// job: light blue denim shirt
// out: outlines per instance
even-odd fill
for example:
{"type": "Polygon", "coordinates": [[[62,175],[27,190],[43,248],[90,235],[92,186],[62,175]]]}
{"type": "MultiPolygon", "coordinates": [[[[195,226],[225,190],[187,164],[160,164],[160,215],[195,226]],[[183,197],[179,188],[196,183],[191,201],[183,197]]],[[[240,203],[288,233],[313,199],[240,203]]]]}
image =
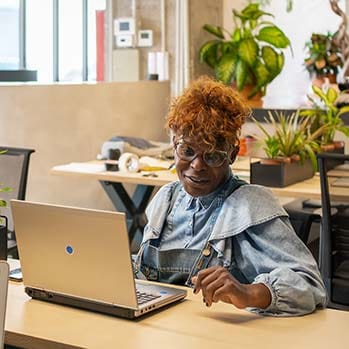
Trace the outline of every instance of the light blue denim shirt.
{"type": "Polygon", "coordinates": [[[228,181],[211,193],[202,197],[193,197],[181,189],[174,204],[168,213],[161,236],[159,250],[165,250],[183,248],[202,249],[210,233],[211,223],[209,218],[212,217],[215,210],[220,210],[222,204],[222,200],[221,196],[230,189],[232,183],[228,181]],[[220,197],[219,193],[223,193],[220,197]]]}
{"type": "MultiPolygon", "coordinates": [[[[264,283],[269,289],[272,296],[272,302],[267,309],[248,308],[248,310],[268,315],[281,316],[301,315],[312,312],[317,308],[322,308],[326,306],[327,298],[325,288],[315,261],[310,252],[296,235],[289,221],[288,216],[269,189],[261,186],[245,184],[215,204],[215,199],[211,198],[207,201],[206,214],[213,214],[219,205],[219,213],[213,225],[206,225],[202,220],[200,224],[203,235],[199,231],[188,229],[187,233],[192,237],[198,234],[203,239],[208,240],[216,251],[221,265],[226,267],[241,281],[247,283],[264,283]]],[[[188,205],[180,207],[182,211],[190,209],[192,201],[185,192],[180,182],[174,182],[162,187],[155,196],[146,211],[148,222],[145,228],[142,247],[150,241],[160,240],[160,248],[185,247],[189,241],[182,242],[183,236],[178,235],[178,240],[171,234],[172,228],[168,226],[168,216],[175,211],[175,206],[184,201],[188,205]],[[168,243],[163,240],[169,239],[168,243]]],[[[194,248],[200,248],[198,241],[194,240],[194,248]]],[[[229,183],[237,182],[234,176],[229,183]]]]}

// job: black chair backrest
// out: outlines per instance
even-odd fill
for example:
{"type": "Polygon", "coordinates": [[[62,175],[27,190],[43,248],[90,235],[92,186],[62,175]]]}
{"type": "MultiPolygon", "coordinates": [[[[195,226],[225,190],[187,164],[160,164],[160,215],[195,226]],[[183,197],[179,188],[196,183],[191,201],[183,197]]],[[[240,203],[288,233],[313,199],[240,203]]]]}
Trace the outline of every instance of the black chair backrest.
{"type": "MultiPolygon", "coordinates": [[[[347,309],[345,306],[334,304],[337,302],[333,299],[334,293],[334,280],[337,276],[341,286],[345,284],[347,288],[343,288],[338,292],[348,292],[349,288],[349,273],[348,275],[349,269],[345,272],[343,268],[347,269],[349,265],[349,201],[340,205],[331,205],[331,197],[329,187],[329,182],[327,174],[327,161],[332,160],[336,160],[349,161],[349,154],[320,153],[318,156],[318,166],[320,178],[322,209],[322,219],[320,237],[320,270],[328,292],[330,300],[329,305],[336,308],[347,309]]],[[[349,292],[348,294],[347,306],[349,310],[349,292]]]]}
{"type": "Polygon", "coordinates": [[[8,204],[6,208],[1,208],[1,214],[7,216],[9,221],[8,226],[9,230],[13,230],[13,224],[9,204],[9,200],[14,199],[25,200],[29,166],[30,155],[35,151],[34,149],[20,148],[16,148],[4,146],[0,146],[0,151],[7,151],[0,155],[0,183],[11,188],[12,190],[8,192],[1,192],[1,199],[5,200],[8,204]]]}

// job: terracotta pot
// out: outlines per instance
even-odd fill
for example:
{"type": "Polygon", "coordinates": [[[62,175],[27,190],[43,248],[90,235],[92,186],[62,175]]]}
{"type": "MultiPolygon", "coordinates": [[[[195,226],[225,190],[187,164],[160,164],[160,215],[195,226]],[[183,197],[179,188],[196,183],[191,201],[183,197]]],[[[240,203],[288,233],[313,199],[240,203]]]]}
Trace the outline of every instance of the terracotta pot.
{"type": "Polygon", "coordinates": [[[345,147],[345,142],[343,141],[334,141],[333,144],[335,149],[340,149],[345,147]]]}
{"type": "Polygon", "coordinates": [[[337,78],[336,74],[324,74],[320,75],[316,75],[312,81],[312,84],[320,88],[321,88],[324,83],[328,80],[329,83],[332,84],[336,84],[337,82],[337,78]]]}
{"type": "Polygon", "coordinates": [[[253,151],[254,147],[255,148],[257,140],[253,137],[251,136],[248,136],[240,138],[240,149],[238,155],[241,156],[250,156],[253,151]]]}
{"type": "MultiPolygon", "coordinates": [[[[325,145],[321,145],[321,151],[326,152],[340,154],[344,154],[345,152],[345,142],[343,141],[333,141],[333,143],[325,145]]],[[[344,162],[345,161],[341,160],[328,159],[327,163],[326,161],[327,170],[333,169],[335,167],[344,163],[344,162]]]]}
{"type": "Polygon", "coordinates": [[[280,157],[278,158],[264,158],[260,159],[260,163],[264,165],[274,165],[282,163],[291,163],[292,161],[293,160],[289,157],[280,157]]]}
{"type": "MultiPolygon", "coordinates": [[[[242,90],[243,91],[238,91],[238,92],[243,98],[251,108],[262,108],[263,106],[262,94],[260,92],[255,95],[251,98],[248,98],[249,95],[254,87],[253,85],[252,85],[246,84],[242,90]]],[[[235,83],[232,83],[233,88],[237,90],[236,85],[235,83]]]]}
{"type": "Polygon", "coordinates": [[[322,151],[326,152],[330,152],[334,150],[335,149],[335,145],[333,143],[331,144],[321,145],[321,147],[320,147],[322,151]]]}

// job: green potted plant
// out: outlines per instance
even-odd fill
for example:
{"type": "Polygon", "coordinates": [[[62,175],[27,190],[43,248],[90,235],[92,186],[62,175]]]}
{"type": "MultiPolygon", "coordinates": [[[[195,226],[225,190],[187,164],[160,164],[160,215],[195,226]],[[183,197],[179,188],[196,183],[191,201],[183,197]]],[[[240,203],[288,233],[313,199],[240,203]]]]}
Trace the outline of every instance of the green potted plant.
{"type": "MultiPolygon", "coordinates": [[[[349,137],[349,127],[345,125],[341,117],[345,113],[349,113],[349,105],[345,105],[340,108],[338,102],[341,95],[336,89],[329,87],[326,92],[313,84],[312,89],[314,93],[314,97],[308,95],[308,99],[312,102],[312,109],[306,109],[301,111],[301,115],[313,118],[312,119],[311,129],[315,130],[321,127],[325,126],[324,132],[318,137],[317,141],[319,144],[321,151],[329,152],[344,153],[345,145],[343,141],[336,141],[335,136],[337,132],[344,134],[347,137],[349,137]]],[[[328,168],[332,168],[340,164],[342,162],[334,161],[328,161],[327,164],[328,168]]]]}
{"type": "Polygon", "coordinates": [[[205,24],[202,29],[215,36],[215,39],[208,41],[201,46],[200,51],[200,61],[206,63],[214,70],[216,78],[227,84],[234,83],[239,91],[248,86],[252,86],[247,98],[253,98],[258,92],[261,96],[265,95],[267,86],[282,71],[284,64],[284,57],[283,50],[291,45],[288,38],[281,29],[269,21],[263,18],[267,16],[272,17],[273,15],[261,10],[258,3],[250,3],[240,13],[233,8],[233,19],[235,24],[235,28],[232,33],[219,26],[205,24]]]}
{"type": "Polygon", "coordinates": [[[339,70],[343,65],[341,50],[334,38],[334,34],[329,32],[326,34],[313,33],[310,40],[305,45],[307,52],[307,56],[304,61],[305,66],[311,77],[318,80],[317,85],[321,85],[325,80],[325,78],[328,78],[330,83],[336,83],[339,70]]]}
{"type": "Polygon", "coordinates": [[[312,131],[322,126],[326,125],[326,130],[319,136],[318,141],[322,150],[326,151],[333,150],[338,147],[343,148],[343,142],[335,142],[335,135],[337,131],[343,134],[347,137],[349,137],[349,127],[345,125],[341,117],[345,113],[349,113],[349,106],[338,107],[336,102],[337,102],[340,95],[333,87],[329,87],[325,93],[321,88],[314,85],[313,84],[312,89],[314,93],[314,97],[308,95],[308,99],[312,102],[312,109],[301,110],[301,115],[313,118],[312,119],[312,131]]]}
{"type": "Polygon", "coordinates": [[[319,151],[319,143],[316,141],[322,133],[326,131],[326,126],[321,127],[315,131],[311,133],[311,123],[312,119],[310,116],[300,117],[300,112],[296,111],[290,115],[280,112],[275,112],[274,115],[270,112],[265,120],[266,126],[253,118],[254,121],[261,131],[263,136],[259,138],[262,144],[266,155],[266,159],[261,159],[257,162],[251,162],[251,183],[261,184],[266,186],[283,187],[302,180],[312,177],[316,169],[316,152],[319,151]]]}

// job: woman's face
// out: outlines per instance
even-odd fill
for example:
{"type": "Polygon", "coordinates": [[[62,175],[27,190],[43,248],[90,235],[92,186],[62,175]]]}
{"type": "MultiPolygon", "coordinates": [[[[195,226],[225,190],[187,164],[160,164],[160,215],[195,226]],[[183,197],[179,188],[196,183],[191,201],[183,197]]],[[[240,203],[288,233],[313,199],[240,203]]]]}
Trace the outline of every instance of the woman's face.
{"type": "Polygon", "coordinates": [[[230,173],[229,166],[229,153],[224,150],[220,149],[213,151],[208,151],[208,147],[194,139],[178,137],[174,137],[174,149],[175,163],[177,174],[187,193],[195,197],[208,195],[226,181],[230,173]]]}

